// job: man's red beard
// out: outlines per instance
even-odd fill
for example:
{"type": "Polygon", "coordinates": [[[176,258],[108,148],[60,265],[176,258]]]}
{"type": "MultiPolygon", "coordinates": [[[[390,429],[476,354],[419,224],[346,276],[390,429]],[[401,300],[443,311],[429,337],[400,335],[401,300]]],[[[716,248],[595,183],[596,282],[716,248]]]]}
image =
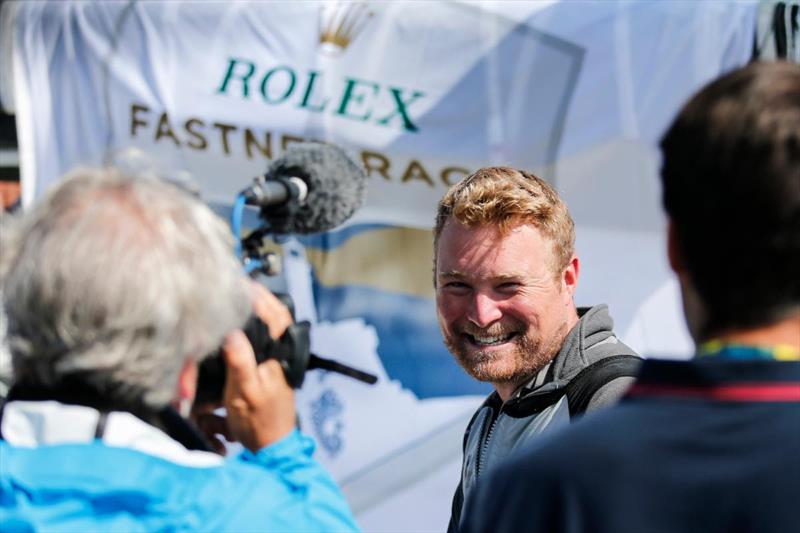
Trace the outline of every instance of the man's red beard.
{"type": "Polygon", "coordinates": [[[484,329],[476,326],[470,322],[454,327],[452,336],[445,335],[445,345],[468,374],[481,381],[496,383],[514,383],[521,384],[531,378],[557,355],[568,332],[566,322],[559,327],[556,335],[547,342],[543,339],[536,337],[518,320],[508,323],[498,323],[484,329]],[[484,350],[473,340],[477,336],[483,338],[509,337],[502,348],[493,350],[488,347],[484,350]]]}

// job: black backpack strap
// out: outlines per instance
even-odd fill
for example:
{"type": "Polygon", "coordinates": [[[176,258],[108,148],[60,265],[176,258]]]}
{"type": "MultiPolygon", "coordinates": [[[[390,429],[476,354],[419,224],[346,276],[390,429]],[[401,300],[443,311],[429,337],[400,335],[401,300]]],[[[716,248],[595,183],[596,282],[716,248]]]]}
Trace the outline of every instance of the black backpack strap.
{"type": "Polygon", "coordinates": [[[580,371],[565,387],[571,417],[581,416],[587,409],[590,402],[594,396],[603,386],[620,377],[635,377],[643,360],[635,355],[624,354],[609,357],[599,360],[580,371]]]}

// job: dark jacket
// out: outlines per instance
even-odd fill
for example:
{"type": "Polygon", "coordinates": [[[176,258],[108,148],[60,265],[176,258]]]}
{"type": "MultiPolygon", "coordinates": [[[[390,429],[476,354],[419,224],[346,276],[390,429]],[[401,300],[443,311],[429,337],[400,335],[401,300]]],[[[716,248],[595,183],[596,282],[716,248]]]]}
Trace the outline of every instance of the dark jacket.
{"type": "Polygon", "coordinates": [[[644,363],[639,380],[619,405],[534,444],[495,470],[474,493],[462,523],[464,532],[633,533],[724,533],[781,533],[797,530],[800,485],[800,362],[706,360],[685,362],[648,360],[644,363]]]}
{"type": "Polygon", "coordinates": [[[570,420],[583,412],[612,404],[621,397],[632,381],[639,362],[633,350],[618,340],[612,330],[613,322],[604,304],[589,308],[578,309],[580,320],[567,336],[559,352],[550,364],[531,383],[539,382],[539,386],[523,387],[516,396],[504,404],[496,392],[492,393],[475,414],[467,429],[464,440],[464,455],[461,479],[453,499],[452,511],[448,532],[457,532],[464,500],[485,473],[516,450],[534,440],[541,434],[569,424],[570,420]],[[571,383],[579,380],[578,375],[583,382],[599,377],[599,382],[586,399],[586,404],[576,409],[575,395],[567,394],[571,383]],[[603,367],[613,359],[615,364],[603,367]]]}

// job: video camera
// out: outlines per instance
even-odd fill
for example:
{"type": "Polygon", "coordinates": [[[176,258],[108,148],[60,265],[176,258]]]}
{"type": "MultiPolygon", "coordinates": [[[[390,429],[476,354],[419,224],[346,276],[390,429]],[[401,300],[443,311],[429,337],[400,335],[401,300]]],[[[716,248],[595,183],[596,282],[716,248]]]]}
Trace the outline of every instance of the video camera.
{"type": "MultiPolygon", "coordinates": [[[[239,194],[233,207],[231,225],[236,237],[240,238],[245,205],[258,207],[260,225],[237,243],[236,250],[248,274],[275,276],[279,271],[280,259],[272,252],[262,252],[264,239],[270,236],[280,239],[292,233],[315,233],[330,230],[347,220],[363,202],[366,188],[366,175],[363,168],[342,150],[332,145],[319,143],[299,143],[289,148],[283,156],[272,164],[265,175],[255,178],[253,184],[239,194]]],[[[253,347],[258,364],[272,357],[280,362],[289,386],[299,388],[302,384],[307,370],[322,369],[339,373],[373,385],[378,377],[335,361],[317,356],[310,352],[310,323],[306,321],[293,323],[277,341],[270,337],[267,325],[252,315],[243,329],[253,347]]],[[[204,359],[200,366],[196,402],[221,402],[225,383],[226,367],[220,351],[204,359]]],[[[294,317],[294,305],[289,295],[277,294],[294,317]]]]}

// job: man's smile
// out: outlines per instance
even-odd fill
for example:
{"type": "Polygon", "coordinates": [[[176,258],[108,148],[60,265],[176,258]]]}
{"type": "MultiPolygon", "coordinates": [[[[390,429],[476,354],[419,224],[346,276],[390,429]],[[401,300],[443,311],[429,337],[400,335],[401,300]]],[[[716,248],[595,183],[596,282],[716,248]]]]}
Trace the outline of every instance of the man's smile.
{"type": "Polygon", "coordinates": [[[479,347],[499,346],[510,341],[518,335],[515,331],[507,334],[493,336],[483,335],[473,335],[465,333],[462,335],[472,344],[479,347]]]}

